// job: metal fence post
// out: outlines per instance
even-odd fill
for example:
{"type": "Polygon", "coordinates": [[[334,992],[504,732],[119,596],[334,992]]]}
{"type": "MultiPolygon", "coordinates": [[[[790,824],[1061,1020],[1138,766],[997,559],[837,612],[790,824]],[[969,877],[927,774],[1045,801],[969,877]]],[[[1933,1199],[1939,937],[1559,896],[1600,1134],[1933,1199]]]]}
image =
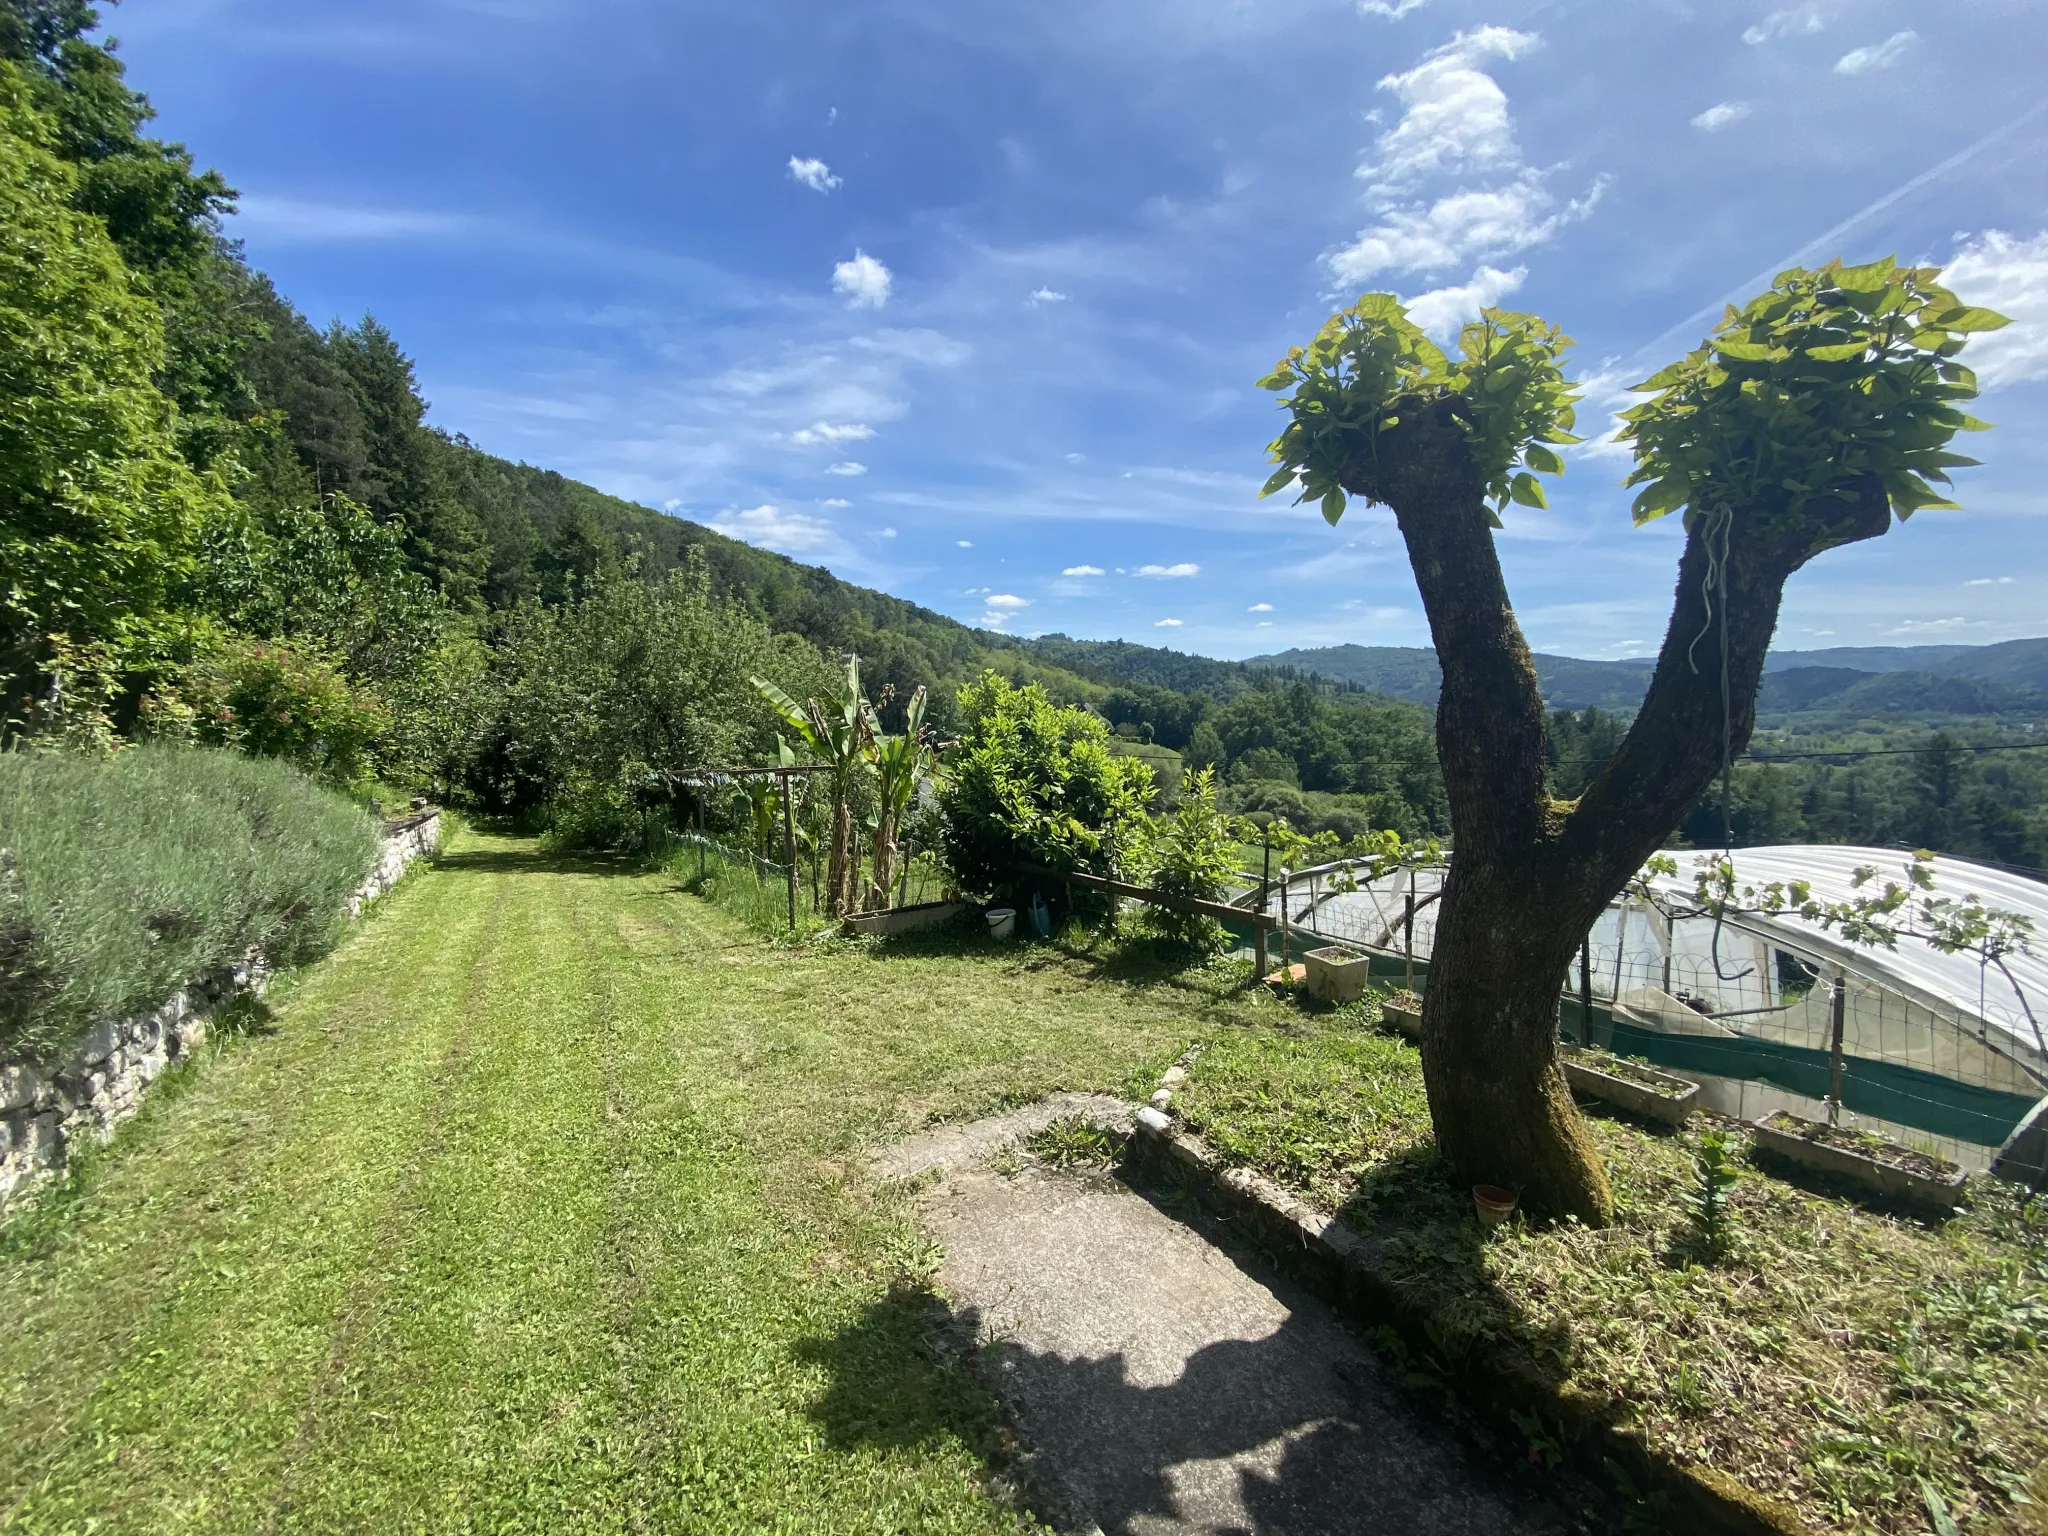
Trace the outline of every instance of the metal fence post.
{"type": "Polygon", "coordinates": [[[785,859],[787,867],[787,887],[789,926],[792,932],[796,926],[796,909],[799,878],[797,869],[794,837],[790,774],[784,773],[779,776],[781,788],[785,843],[785,859]]]}
{"type": "Polygon", "coordinates": [[[1578,1031],[1578,1043],[1581,1049],[1591,1044],[1592,983],[1589,933],[1582,940],[1580,963],[1580,992],[1581,1014],[1578,1031]]]}
{"type": "Polygon", "coordinates": [[[1404,989],[1412,994],[1414,977],[1414,933],[1415,897],[1413,875],[1411,870],[1411,886],[1404,899],[1404,989]]]}
{"type": "Polygon", "coordinates": [[[1839,965],[1834,968],[1831,1020],[1829,1124],[1838,1126],[1842,1104],[1844,1068],[1844,1044],[1847,992],[1845,969],[1839,965]]]}

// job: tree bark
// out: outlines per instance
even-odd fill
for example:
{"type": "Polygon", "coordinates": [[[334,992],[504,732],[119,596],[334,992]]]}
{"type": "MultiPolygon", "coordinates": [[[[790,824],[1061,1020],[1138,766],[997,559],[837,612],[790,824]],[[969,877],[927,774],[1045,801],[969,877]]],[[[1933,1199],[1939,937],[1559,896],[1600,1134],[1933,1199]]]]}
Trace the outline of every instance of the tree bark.
{"type": "Polygon", "coordinates": [[[1727,625],[1726,747],[1742,752],[1753,727],[1755,698],[1785,579],[1819,550],[1883,533],[1891,516],[1880,486],[1866,484],[1855,499],[1812,503],[1779,526],[1765,526],[1736,509],[1729,515],[1725,583],[1709,583],[1711,526],[1696,517],[1686,539],[1673,615],[1646,700],[1619,752],[1576,804],[1552,798],[1546,773],[1544,708],[1531,655],[1512,611],[1491,533],[1481,479],[1471,462],[1453,400],[1404,401],[1394,426],[1344,476],[1347,492],[1391,507],[1408,551],[1443,672],[1437,742],[1451,814],[1452,848],[1423,1013],[1423,1068],[1438,1146],[1458,1180],[1516,1189],[1531,1208],[1603,1225],[1614,1213],[1606,1176],[1555,1061],[1556,1002],[1583,936],[1721,769],[1724,742],[1721,625],[1727,625]]]}

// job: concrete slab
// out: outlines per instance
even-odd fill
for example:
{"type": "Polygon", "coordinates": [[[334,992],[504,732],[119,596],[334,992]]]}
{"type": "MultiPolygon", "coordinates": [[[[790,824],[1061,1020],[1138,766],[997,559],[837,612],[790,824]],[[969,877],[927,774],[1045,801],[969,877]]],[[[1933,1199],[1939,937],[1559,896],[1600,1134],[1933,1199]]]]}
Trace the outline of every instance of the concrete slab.
{"type": "Polygon", "coordinates": [[[1107,1094],[1059,1093],[1020,1108],[973,1122],[938,1126],[878,1153],[873,1163],[881,1179],[893,1182],[940,1170],[979,1164],[1001,1151],[1021,1144],[1058,1120],[1072,1118],[1127,1133],[1132,1127],[1133,1107],[1107,1094]]]}
{"type": "Polygon", "coordinates": [[[977,1331],[989,1369],[1011,1406],[1039,1479],[1066,1508],[1061,1523],[1123,1536],[1213,1533],[1217,1536],[1326,1536],[1356,1532],[1411,1536],[1553,1536],[1579,1524],[1482,1467],[1464,1439],[1423,1410],[1323,1304],[1274,1278],[1260,1278],[1194,1230],[1112,1178],[1059,1175],[1031,1165],[1009,1176],[962,1162],[922,1198],[927,1221],[946,1254],[940,1280],[958,1316],[977,1331]]]}

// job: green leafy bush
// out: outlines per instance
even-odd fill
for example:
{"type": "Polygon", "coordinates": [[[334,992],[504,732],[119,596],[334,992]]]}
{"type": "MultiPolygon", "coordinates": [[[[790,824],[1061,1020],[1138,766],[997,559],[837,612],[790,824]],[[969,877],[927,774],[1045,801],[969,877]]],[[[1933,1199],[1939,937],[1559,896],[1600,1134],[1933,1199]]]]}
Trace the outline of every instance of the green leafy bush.
{"type": "MultiPolygon", "coordinates": [[[[1175,813],[1155,824],[1155,837],[1150,849],[1148,883],[1166,895],[1210,901],[1221,901],[1237,868],[1238,839],[1244,830],[1219,811],[1214,771],[1206,768],[1185,774],[1175,813]]],[[[1149,919],[1153,927],[1169,939],[1196,949],[1216,949],[1222,938],[1222,928],[1215,919],[1154,906],[1149,919]]]]}
{"type": "Polygon", "coordinates": [[[1084,710],[1055,704],[1037,683],[1019,688],[992,671],[960,691],[959,702],[966,729],[960,746],[946,757],[940,796],[944,856],[961,890],[982,897],[1014,894],[1031,880],[1019,867],[1032,864],[1059,871],[1108,875],[1143,836],[1146,809],[1154,793],[1153,771],[1143,760],[1115,755],[1105,721],[1084,710]]]}
{"type": "Polygon", "coordinates": [[[184,669],[165,714],[189,715],[193,736],[202,744],[235,748],[252,756],[282,759],[328,785],[345,789],[362,781],[371,772],[371,750],[391,725],[390,715],[375,696],[352,683],[333,660],[313,649],[237,636],[184,669]]]}
{"type": "Polygon", "coordinates": [[[301,963],[327,946],[341,922],[345,897],[367,874],[378,854],[377,831],[365,813],[281,763],[191,748],[144,745],[105,759],[41,753],[0,753],[0,1060],[48,1060],[92,1026],[156,1006],[185,984],[260,947],[277,964],[301,963]]]}

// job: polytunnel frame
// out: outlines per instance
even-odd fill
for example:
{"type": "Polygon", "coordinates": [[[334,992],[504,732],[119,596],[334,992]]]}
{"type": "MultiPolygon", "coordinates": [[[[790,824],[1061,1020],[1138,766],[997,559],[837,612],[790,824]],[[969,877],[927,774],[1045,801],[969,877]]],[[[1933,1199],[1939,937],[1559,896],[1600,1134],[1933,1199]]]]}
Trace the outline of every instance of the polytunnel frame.
{"type": "MultiPolygon", "coordinates": [[[[1957,995],[1922,985],[1910,974],[1885,962],[1892,950],[1845,941],[1801,923],[1784,922],[1754,910],[1719,913],[1720,925],[1757,945],[1765,957],[1781,952],[1796,958],[1821,987],[1833,989],[1836,972],[1879,995],[1890,994],[1961,1048],[1963,1042],[2007,1064],[2006,1087],[1970,1074],[1952,1057],[1951,1070],[1917,1063],[1909,1047],[1903,1054],[1881,1045],[1847,1052],[1852,1079],[1875,1072],[1894,1076],[1889,1091],[1900,1093],[1899,1076],[1936,1080],[1954,1095],[1992,1095],[1974,1108],[1981,1132],[1966,1135],[1907,1120],[1905,1128],[1977,1147],[1996,1144],[2003,1134],[1987,1134],[2024,1095],[2048,1093],[2048,1049],[2042,1049],[2040,1018],[2021,979],[2007,971],[2001,978],[2019,1003],[2019,1018],[1995,1018],[1981,1001],[1974,1007],[1957,995]]],[[[1420,922],[1404,935],[1407,888],[1421,874],[1414,911],[1420,913],[1440,899],[1449,852],[1441,862],[1389,870],[1372,858],[1343,858],[1297,869],[1282,869],[1272,882],[1255,883],[1236,900],[1246,908],[1270,907],[1273,895],[1290,909],[1288,926],[1302,937],[1363,952],[1409,974],[1427,970],[1434,934],[1424,938],[1420,922]],[[1333,897],[1354,892],[1369,900],[1376,926],[1369,938],[1328,931],[1317,923],[1333,897]],[[1311,894],[1298,908],[1287,897],[1307,886],[1311,894]]],[[[1619,952],[1614,957],[1615,983],[1596,1004],[1589,974],[1575,966],[1560,993],[1561,1006],[1595,1033],[1619,1020],[1635,1044],[1661,1047],[1675,1056],[1711,1056],[1718,1040],[1639,1026],[1640,1010],[1620,1000],[1624,972],[1619,952]]],[[[1648,914],[1663,958],[1664,993],[1672,994],[1673,932],[1679,924],[1712,921],[1716,913],[1695,903],[1689,880],[1676,876],[1637,881],[1604,909],[1615,916],[1619,944],[1633,910],[1648,914]]],[[[1788,1056],[1819,1056],[1831,1066],[1826,1089],[1799,1092],[1836,1112],[1841,1107],[1842,1059],[1839,1053],[1740,1025],[1743,1017],[1795,1012],[1807,999],[1777,1004],[1778,984],[1760,988],[1774,1006],[1700,1013],[1728,1034],[1718,1038],[1719,1049],[1778,1050],[1788,1056]]],[[[1784,1088],[1794,1077],[1815,1075],[1806,1063],[1735,1063],[1736,1070],[1694,1063],[1680,1069],[1764,1087],[1784,1088]]],[[[1781,857],[1797,853],[1802,860],[1824,846],[1838,865],[1853,856],[1862,865],[1898,851],[1815,845],[1815,849],[1777,850],[1781,857]]],[[[1850,1110],[1876,1122],[1894,1121],[1897,1117],[1855,1107],[1854,1099],[1888,1091],[1872,1083],[1851,1081],[1850,1110]]],[[[1944,860],[1943,884],[1955,889],[1985,868],[1964,861],[1944,860]]],[[[1919,943],[1940,954],[1925,936],[1907,929],[1900,933],[1901,944],[1919,943]]],[[[1979,977],[1988,977],[1992,968],[1979,963],[1979,977]]],[[[1982,958],[1963,950],[1963,962],[1982,958]]],[[[1609,967],[1603,954],[1600,981],[1609,967]]],[[[1589,960],[1591,942],[1581,952],[1589,960]]]]}

